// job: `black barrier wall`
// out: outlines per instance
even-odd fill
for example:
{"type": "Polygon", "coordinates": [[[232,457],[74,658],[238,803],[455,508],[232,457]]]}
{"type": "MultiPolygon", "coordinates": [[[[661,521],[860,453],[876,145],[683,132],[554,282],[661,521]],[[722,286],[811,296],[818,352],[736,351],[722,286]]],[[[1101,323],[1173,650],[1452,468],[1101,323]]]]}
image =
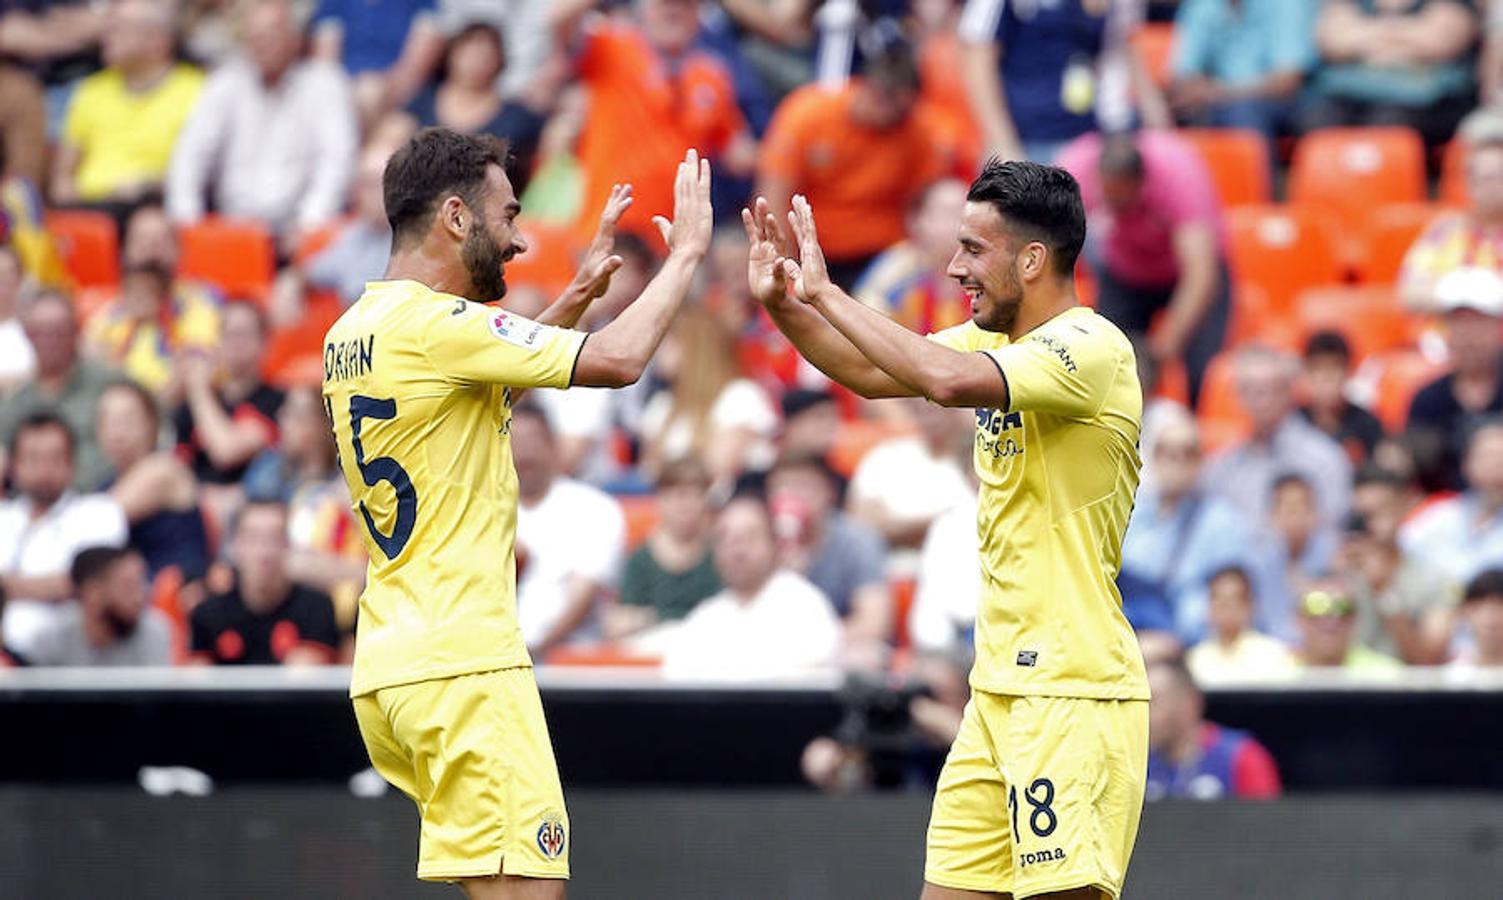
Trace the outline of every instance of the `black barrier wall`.
{"type": "MultiPolygon", "coordinates": [[[[0,899],[9,900],[208,898],[454,898],[454,888],[415,883],[417,813],[403,797],[364,800],[328,790],[229,792],[202,799],[154,798],[128,790],[0,788],[0,899]]],[[[654,898],[658,900],[882,900],[918,896],[928,797],[902,794],[834,799],[807,792],[690,793],[572,791],[572,898],[654,898]]],[[[1125,898],[1252,898],[1286,900],[1424,898],[1440,900],[1497,896],[1497,876],[1503,869],[1503,815],[1496,800],[1476,797],[1328,798],[1261,804],[1157,804],[1147,807],[1125,898]]]]}

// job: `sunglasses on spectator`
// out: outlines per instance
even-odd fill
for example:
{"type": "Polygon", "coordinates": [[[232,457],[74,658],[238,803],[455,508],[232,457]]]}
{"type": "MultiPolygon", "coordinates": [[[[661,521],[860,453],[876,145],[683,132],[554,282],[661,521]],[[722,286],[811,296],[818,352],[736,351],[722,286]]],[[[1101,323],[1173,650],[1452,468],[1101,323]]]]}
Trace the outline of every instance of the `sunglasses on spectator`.
{"type": "Polygon", "coordinates": [[[1320,590],[1306,593],[1301,601],[1300,608],[1304,614],[1313,618],[1336,617],[1347,617],[1355,611],[1353,601],[1347,596],[1320,590]]]}

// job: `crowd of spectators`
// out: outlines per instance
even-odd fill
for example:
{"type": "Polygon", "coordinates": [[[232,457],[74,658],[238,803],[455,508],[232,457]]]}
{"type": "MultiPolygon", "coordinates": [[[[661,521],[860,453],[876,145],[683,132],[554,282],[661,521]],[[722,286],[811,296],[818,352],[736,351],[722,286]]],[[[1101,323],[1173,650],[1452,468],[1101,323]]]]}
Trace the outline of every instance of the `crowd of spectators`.
{"type": "MultiPolygon", "coordinates": [[[[763,679],[822,669],[912,676],[930,687],[911,712],[938,745],[955,720],[979,594],[970,417],[918,401],[867,402],[833,386],[794,353],[749,296],[738,208],[758,192],[780,213],[799,192],[818,210],[833,277],[867,304],[922,332],[968,318],[968,303],[945,273],[968,180],[989,154],[1058,162],[1080,180],[1090,225],[1081,291],[1138,345],[1145,389],[1144,474],[1118,580],[1128,621],[1158,650],[1153,791],[1198,796],[1275,793],[1278,776],[1245,737],[1202,722],[1197,684],[1286,679],[1311,666],[1390,673],[1404,666],[1443,666],[1461,676],[1503,661],[1503,106],[1503,3],[1480,0],[1185,0],[1150,5],[1176,36],[1165,58],[1152,60],[1139,38],[1150,6],[1138,0],[633,0],[379,0],[28,0],[0,5],[0,434],[9,499],[0,504],[1,665],[327,663],[350,658],[364,569],[363,524],[351,513],[318,389],[317,337],[382,272],[390,239],[380,192],[384,162],[416,128],[435,125],[507,138],[531,250],[510,264],[508,307],[534,315],[567,280],[613,184],[630,181],[636,194],[616,244],[624,263],[580,327],[596,328],[633,300],[660,261],[650,216],[668,211],[673,165],[691,145],[715,162],[718,232],[696,293],[643,380],[626,390],[534,391],[514,409],[511,437],[520,491],[516,561],[520,627],[538,660],[660,662],[666,677],[763,679]],[[1335,126],[1403,126],[1420,135],[1438,175],[1442,158],[1458,158],[1459,193],[1392,263],[1391,312],[1414,326],[1403,348],[1426,373],[1402,399],[1363,336],[1344,327],[1296,327],[1292,340],[1249,338],[1229,203],[1188,128],[1249,129],[1264,145],[1275,185],[1306,134],[1335,126]],[[216,223],[249,224],[264,236],[271,268],[258,288],[187,264],[189,237],[216,223]],[[106,277],[83,277],[81,238],[61,223],[83,213],[108,221],[106,277]],[[1234,430],[1211,411],[1232,404],[1234,430]]],[[[805,761],[816,781],[840,780],[850,757],[823,745],[805,761]]]]}

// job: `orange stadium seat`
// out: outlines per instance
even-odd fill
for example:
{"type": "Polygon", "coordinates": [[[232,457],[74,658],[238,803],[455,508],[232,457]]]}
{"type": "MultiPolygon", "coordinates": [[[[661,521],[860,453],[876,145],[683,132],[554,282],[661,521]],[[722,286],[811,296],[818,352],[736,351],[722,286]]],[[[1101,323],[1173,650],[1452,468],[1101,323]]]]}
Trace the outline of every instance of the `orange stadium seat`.
{"type": "Polygon", "coordinates": [[[661,657],[632,654],[614,644],[600,644],[596,645],[570,645],[555,648],[547,653],[545,660],[548,665],[570,666],[652,668],[661,665],[661,657]]]}
{"type": "Polygon", "coordinates": [[[1386,355],[1380,360],[1375,413],[1387,430],[1396,433],[1403,430],[1408,414],[1409,406],[1415,394],[1421,388],[1444,372],[1445,367],[1427,359],[1417,352],[1405,350],[1386,355]]]}
{"type": "Polygon", "coordinates": [[[1246,432],[1248,425],[1247,416],[1241,405],[1235,389],[1235,352],[1227,350],[1216,355],[1208,366],[1203,380],[1197,413],[1202,433],[1202,441],[1207,451],[1213,451],[1225,446],[1246,432]]]}
{"type": "Polygon", "coordinates": [[[1231,267],[1237,279],[1255,285],[1267,293],[1269,315],[1282,316],[1292,312],[1295,297],[1301,289],[1341,281],[1343,272],[1337,252],[1336,228],[1328,212],[1318,207],[1291,205],[1260,205],[1234,208],[1227,212],[1230,244],[1231,267]]]}
{"type": "Polygon", "coordinates": [[[1387,286],[1355,286],[1338,285],[1308,289],[1298,297],[1297,314],[1302,334],[1306,337],[1317,331],[1332,330],[1342,333],[1352,347],[1355,360],[1359,362],[1372,354],[1412,347],[1419,327],[1415,318],[1403,308],[1392,289],[1387,286]]]}
{"type": "Polygon", "coordinates": [[[1154,397],[1172,400],[1181,404],[1188,405],[1189,397],[1188,372],[1181,359],[1168,359],[1160,365],[1158,379],[1153,391],[1154,397]]]}
{"type": "Polygon", "coordinates": [[[1379,207],[1400,203],[1417,203],[1426,200],[1425,152],[1422,140],[1414,130],[1400,127],[1338,128],[1317,130],[1301,139],[1296,148],[1289,175],[1288,198],[1291,203],[1325,206],[1336,215],[1341,226],[1343,262],[1354,266],[1360,258],[1360,228],[1379,207]]]}
{"type": "Polygon", "coordinates": [[[1387,206],[1376,210],[1362,223],[1361,250],[1356,269],[1359,281],[1371,284],[1391,284],[1396,281],[1405,255],[1410,247],[1430,223],[1447,211],[1446,205],[1434,203],[1406,203],[1387,206]]]}
{"type": "Polygon", "coordinates": [[[59,249],[66,269],[75,286],[80,288],[113,287],[119,283],[119,235],[114,219],[105,213],[86,210],[50,210],[45,215],[45,228],[51,234],[59,249]]]}
{"type": "Polygon", "coordinates": [[[1244,129],[1191,129],[1182,129],[1177,133],[1195,147],[1206,164],[1223,206],[1228,207],[1269,203],[1271,199],[1270,175],[1271,169],[1266,140],[1257,132],[1244,129]]]}
{"type": "Polygon", "coordinates": [[[1280,314],[1272,308],[1268,292],[1258,284],[1242,281],[1232,285],[1232,311],[1227,334],[1226,345],[1231,348],[1254,341],[1291,349],[1297,346],[1299,337],[1297,325],[1289,316],[1280,314]]]}
{"type": "Polygon", "coordinates": [[[212,217],[183,227],[179,233],[181,250],[178,275],[202,280],[215,285],[231,298],[263,299],[270,287],[276,271],[275,251],[271,234],[260,223],[212,217]]]}
{"type": "Polygon", "coordinates": [[[1146,23],[1138,28],[1130,37],[1131,48],[1135,51],[1153,81],[1161,87],[1167,85],[1171,77],[1171,67],[1174,39],[1174,29],[1171,23],[1146,23]]]}
{"type": "Polygon", "coordinates": [[[270,382],[285,387],[316,383],[322,379],[322,352],[323,338],[343,311],[343,307],[333,292],[315,291],[309,293],[303,318],[294,325],[274,330],[270,336],[262,365],[263,376],[270,382]]]}
{"type": "Polygon", "coordinates": [[[1460,139],[1455,139],[1445,145],[1441,158],[1440,177],[1437,194],[1439,201],[1445,205],[1458,207],[1466,205],[1467,199],[1466,174],[1466,147],[1460,139]]]}
{"type": "Polygon", "coordinates": [[[628,553],[634,550],[643,543],[657,526],[659,515],[656,499],[649,494],[639,496],[623,496],[618,498],[626,522],[626,541],[628,553]]]}
{"type": "Polygon", "coordinates": [[[894,619],[892,636],[894,647],[902,649],[911,645],[911,637],[909,626],[909,620],[916,594],[916,580],[912,577],[891,578],[889,586],[893,599],[894,619]]]}

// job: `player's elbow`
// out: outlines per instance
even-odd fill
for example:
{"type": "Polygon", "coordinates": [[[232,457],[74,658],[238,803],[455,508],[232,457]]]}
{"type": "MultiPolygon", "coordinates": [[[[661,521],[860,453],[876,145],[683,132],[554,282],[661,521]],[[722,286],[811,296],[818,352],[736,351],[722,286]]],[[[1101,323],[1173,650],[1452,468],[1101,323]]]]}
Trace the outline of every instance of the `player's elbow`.
{"type": "Polygon", "coordinates": [[[633,384],[641,378],[646,366],[646,360],[635,355],[599,342],[598,346],[587,345],[585,353],[580,359],[574,384],[581,386],[620,388],[633,384]]]}
{"type": "Polygon", "coordinates": [[[920,386],[924,396],[933,403],[946,407],[962,405],[968,395],[968,386],[955,373],[935,373],[920,386]]]}

